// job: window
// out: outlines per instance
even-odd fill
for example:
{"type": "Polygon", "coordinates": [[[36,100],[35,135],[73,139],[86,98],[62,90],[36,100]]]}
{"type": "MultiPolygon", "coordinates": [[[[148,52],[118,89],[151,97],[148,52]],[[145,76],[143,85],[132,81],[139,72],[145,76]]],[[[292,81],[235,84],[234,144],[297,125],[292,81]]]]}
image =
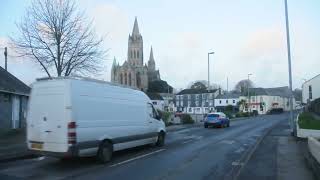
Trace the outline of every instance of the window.
{"type": "Polygon", "coordinates": [[[220,104],[223,102],[220,100],[219,103],[220,104]]]}
{"type": "Polygon", "coordinates": [[[137,58],[139,58],[139,51],[137,51],[137,58]]]}
{"type": "Polygon", "coordinates": [[[3,94],[3,102],[10,102],[10,95],[8,94],[3,94]]]}
{"type": "Polygon", "coordinates": [[[148,113],[151,118],[157,119],[158,115],[157,111],[156,111],[152,105],[148,103],[148,113]]]}
{"type": "Polygon", "coordinates": [[[157,102],[155,101],[152,102],[153,105],[157,105],[157,102]]]}
{"type": "Polygon", "coordinates": [[[228,104],[228,100],[226,100],[226,104],[228,104]]]}
{"type": "Polygon", "coordinates": [[[234,105],[236,103],[234,99],[233,102],[234,105]]]}
{"type": "Polygon", "coordinates": [[[309,98],[311,101],[312,97],[312,87],[313,86],[309,85],[309,98]]]}
{"type": "Polygon", "coordinates": [[[188,111],[189,112],[191,113],[192,112],[192,108],[189,108],[188,111]]]}
{"type": "Polygon", "coordinates": [[[195,102],[196,106],[199,106],[199,101],[198,100],[195,102]]]}

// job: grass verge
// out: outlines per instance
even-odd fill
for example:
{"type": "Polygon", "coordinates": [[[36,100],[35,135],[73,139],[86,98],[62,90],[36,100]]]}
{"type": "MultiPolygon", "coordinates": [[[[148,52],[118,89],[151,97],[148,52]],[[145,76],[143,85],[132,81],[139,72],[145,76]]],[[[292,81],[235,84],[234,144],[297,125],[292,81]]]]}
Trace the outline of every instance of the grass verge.
{"type": "Polygon", "coordinates": [[[315,119],[313,115],[311,113],[307,112],[304,112],[300,114],[299,117],[298,123],[300,128],[305,129],[309,129],[320,130],[320,121],[319,119],[315,119]]]}

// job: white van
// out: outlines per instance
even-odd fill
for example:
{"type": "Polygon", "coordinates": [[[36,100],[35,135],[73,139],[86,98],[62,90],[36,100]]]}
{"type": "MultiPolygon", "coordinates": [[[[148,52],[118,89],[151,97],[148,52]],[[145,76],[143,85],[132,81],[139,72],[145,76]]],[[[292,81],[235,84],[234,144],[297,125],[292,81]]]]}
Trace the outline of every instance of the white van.
{"type": "Polygon", "coordinates": [[[80,157],[96,155],[100,161],[105,162],[109,161],[112,156],[112,152],[124,149],[147,144],[155,144],[159,146],[164,145],[166,131],[165,126],[158,113],[154,108],[150,100],[144,92],[137,90],[106,82],[86,78],[72,77],[66,77],[64,78],[42,79],[32,84],[32,87],[27,118],[27,141],[29,149],[46,155],[60,157],[62,158],[80,156],[80,157]]]}

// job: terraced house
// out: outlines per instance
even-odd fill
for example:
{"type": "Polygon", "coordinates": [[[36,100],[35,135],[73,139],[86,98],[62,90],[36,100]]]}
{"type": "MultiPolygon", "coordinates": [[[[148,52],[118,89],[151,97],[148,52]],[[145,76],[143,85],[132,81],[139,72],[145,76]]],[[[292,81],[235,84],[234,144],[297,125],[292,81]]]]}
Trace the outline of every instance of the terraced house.
{"type": "MultiPolygon", "coordinates": [[[[249,101],[247,94],[244,94],[240,96],[240,101],[245,103],[241,104],[241,105],[240,109],[244,112],[251,112],[255,111],[259,114],[265,114],[275,109],[280,109],[284,111],[289,111],[290,109],[289,103],[290,91],[289,89],[286,85],[285,87],[265,88],[250,88],[249,91],[250,96],[249,97],[249,101]]],[[[296,107],[296,103],[294,98],[293,97],[293,102],[294,106],[292,107],[296,107]]]]}
{"type": "Polygon", "coordinates": [[[214,104],[214,99],[218,96],[219,92],[218,88],[214,90],[200,89],[185,89],[176,94],[175,99],[175,105],[177,109],[178,112],[181,112],[191,114],[204,114],[210,112],[215,111],[214,104]]]}

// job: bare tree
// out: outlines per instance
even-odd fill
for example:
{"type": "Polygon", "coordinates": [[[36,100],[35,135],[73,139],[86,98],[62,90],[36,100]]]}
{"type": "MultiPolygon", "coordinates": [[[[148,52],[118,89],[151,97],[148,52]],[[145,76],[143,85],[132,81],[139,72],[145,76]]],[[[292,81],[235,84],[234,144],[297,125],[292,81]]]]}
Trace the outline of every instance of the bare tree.
{"type": "Polygon", "coordinates": [[[253,82],[251,80],[245,79],[240,81],[235,85],[235,86],[234,90],[238,92],[244,92],[249,88],[247,87],[252,88],[254,87],[254,86],[253,82]]]}
{"type": "Polygon", "coordinates": [[[17,26],[21,35],[17,37],[10,37],[17,51],[20,55],[29,57],[37,62],[50,78],[54,75],[61,76],[68,76],[74,74],[84,75],[91,74],[95,74],[99,72],[101,67],[102,59],[107,51],[101,50],[102,39],[97,39],[92,27],[92,23],[86,23],[88,22],[84,15],[77,10],[77,6],[73,0],[34,0],[28,9],[26,14],[22,20],[17,26]]]}

